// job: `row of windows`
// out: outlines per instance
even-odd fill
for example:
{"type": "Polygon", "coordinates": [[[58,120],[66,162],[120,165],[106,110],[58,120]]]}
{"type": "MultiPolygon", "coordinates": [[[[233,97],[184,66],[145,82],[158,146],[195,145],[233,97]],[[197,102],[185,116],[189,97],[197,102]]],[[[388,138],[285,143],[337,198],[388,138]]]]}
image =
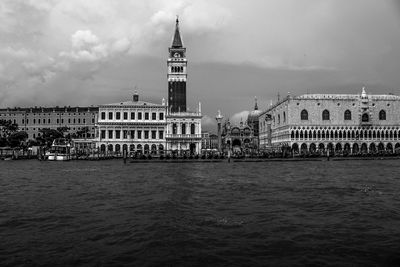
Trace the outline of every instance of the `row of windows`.
{"type": "MultiPolygon", "coordinates": [[[[81,127],[74,127],[72,128],[69,129],[74,131],[77,130],[81,130],[81,127]]],[[[21,128],[22,131],[27,131],[32,130],[27,127],[25,128],[21,128]]],[[[38,127],[37,129],[39,132],[41,128],[38,127]]],[[[32,128],[33,131],[36,131],[36,128],[32,128]]],[[[94,130],[94,127],[91,127],[92,130],[94,130]]]]}
{"type": "MultiPolygon", "coordinates": [[[[172,128],[172,133],[174,134],[178,134],[178,127],[176,123],[173,123],[172,128]]],[[[181,133],[179,134],[187,134],[186,131],[186,125],[187,124],[183,123],[181,125],[181,133]]],[[[191,124],[190,125],[190,134],[195,134],[195,124],[193,123],[191,124]]]]}
{"type": "MultiPolygon", "coordinates": [[[[120,119],[127,120],[128,120],[128,117],[129,113],[127,112],[122,112],[122,116],[121,117],[121,112],[115,112],[115,119],[118,120],[122,120],[120,119]]],[[[131,120],[135,120],[136,118],[136,113],[134,112],[130,112],[130,117],[129,119],[131,120]]],[[[114,112],[108,112],[108,120],[113,120],[114,116],[114,112]]],[[[156,112],[152,112],[151,115],[151,120],[157,120],[157,114],[156,112]]],[[[144,120],[149,120],[150,116],[150,113],[148,112],[144,112],[144,120]]],[[[143,119],[142,112],[137,112],[137,116],[137,120],[141,120],[143,119]]],[[[101,120],[105,120],[106,118],[106,112],[101,112],[101,120]]],[[[165,113],[161,112],[159,114],[159,120],[164,120],[164,114],[165,113]]]]}
{"type": "MultiPolygon", "coordinates": [[[[22,115],[31,116],[29,115],[38,116],[44,116],[48,115],[49,116],[54,115],[54,113],[20,113],[15,113],[10,114],[8,113],[0,113],[0,116],[15,116],[22,115]]],[[[84,116],[87,114],[85,113],[77,113],[79,114],[73,113],[65,113],[65,114],[66,115],[70,116],[74,116],[78,115],[78,116],[82,115],[84,116]]],[[[57,117],[58,116],[62,115],[63,117],[64,113],[59,114],[61,113],[57,113],[57,117]]],[[[95,116],[95,113],[89,113],[88,115],[92,114],[92,116],[95,116]]]]}
{"type": "Polygon", "coordinates": [[[113,138],[117,139],[163,139],[164,137],[164,131],[160,130],[159,132],[158,130],[158,138],[157,137],[157,131],[155,130],[150,130],[152,131],[147,130],[141,131],[143,130],[136,130],[138,131],[132,130],[101,130],[100,135],[102,139],[106,139],[106,133],[108,133],[108,139],[113,139],[113,138]],[[115,131],[115,136],[114,134],[115,131]]]}
{"type": "MultiPolygon", "coordinates": [[[[159,153],[163,153],[165,147],[161,144],[158,145],[152,144],[150,148],[150,144],[145,144],[144,147],[141,143],[136,146],[136,151],[138,151],[143,152],[143,148],[145,154],[151,153],[152,154],[157,154],[157,150],[159,153]]],[[[107,145],[103,144],[99,147],[102,152],[109,151],[109,152],[113,152],[113,144],[109,144],[107,145]]],[[[121,148],[126,151],[128,150],[128,145],[123,143],[122,147],[120,144],[115,144],[115,152],[121,152],[121,148]]],[[[130,153],[135,151],[135,147],[134,143],[129,145],[129,149],[130,153]]]]}
{"type": "Polygon", "coordinates": [[[185,70],[184,69],[183,66],[172,66],[171,69],[172,72],[181,73],[185,70]]]}
{"type": "MultiPolygon", "coordinates": [[[[330,115],[329,111],[325,109],[322,113],[322,120],[330,120],[330,115]]],[[[300,114],[301,120],[308,120],[308,111],[304,109],[303,109],[300,114]]],[[[352,119],[352,115],[350,110],[346,110],[344,113],[344,120],[350,120],[352,119]]],[[[385,110],[381,110],[379,113],[379,120],[386,120],[386,112],[385,110]]],[[[365,112],[362,116],[362,121],[364,122],[368,122],[369,120],[369,115],[366,113],[365,112]]]]}
{"type": "MultiPolygon", "coordinates": [[[[69,125],[70,123],[77,124],[86,124],[86,120],[84,117],[81,121],[81,118],[76,119],[76,118],[71,119],[69,117],[67,121],[69,125]]],[[[51,120],[50,118],[48,119],[34,119],[32,120],[32,124],[51,124],[51,120]]],[[[61,120],[57,118],[56,120],[56,124],[64,124],[64,119],[61,119],[61,120]]],[[[22,124],[29,124],[29,119],[22,119],[22,124]]],[[[93,118],[92,117],[91,123],[93,124],[95,123],[95,119],[93,118]]],[[[14,123],[16,123],[16,120],[14,120],[14,123]]]]}
{"type": "MultiPolygon", "coordinates": [[[[95,134],[94,134],[86,133],[88,134],[83,134],[83,137],[87,136],[86,137],[86,138],[90,138],[90,137],[94,138],[95,136],[95,134]]],[[[36,134],[34,133],[32,136],[33,140],[34,139],[36,138],[36,134]]],[[[37,136],[40,137],[41,136],[39,132],[37,136]]]]}

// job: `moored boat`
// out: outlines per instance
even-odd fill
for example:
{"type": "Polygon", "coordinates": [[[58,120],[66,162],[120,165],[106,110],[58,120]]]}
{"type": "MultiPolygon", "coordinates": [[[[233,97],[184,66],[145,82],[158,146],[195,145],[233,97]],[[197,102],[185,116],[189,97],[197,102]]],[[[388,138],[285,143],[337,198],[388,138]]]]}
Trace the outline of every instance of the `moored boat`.
{"type": "Polygon", "coordinates": [[[46,154],[46,159],[52,161],[67,161],[71,159],[71,145],[66,139],[62,138],[59,138],[54,140],[50,150],[46,154]]]}

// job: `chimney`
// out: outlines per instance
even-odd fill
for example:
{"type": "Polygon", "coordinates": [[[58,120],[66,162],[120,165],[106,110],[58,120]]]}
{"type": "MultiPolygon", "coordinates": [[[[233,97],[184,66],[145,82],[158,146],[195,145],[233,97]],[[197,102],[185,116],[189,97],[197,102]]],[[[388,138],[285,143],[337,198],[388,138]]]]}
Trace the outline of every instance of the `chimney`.
{"type": "Polygon", "coordinates": [[[133,95],[133,102],[138,102],[139,100],[139,96],[136,90],[133,95]]]}

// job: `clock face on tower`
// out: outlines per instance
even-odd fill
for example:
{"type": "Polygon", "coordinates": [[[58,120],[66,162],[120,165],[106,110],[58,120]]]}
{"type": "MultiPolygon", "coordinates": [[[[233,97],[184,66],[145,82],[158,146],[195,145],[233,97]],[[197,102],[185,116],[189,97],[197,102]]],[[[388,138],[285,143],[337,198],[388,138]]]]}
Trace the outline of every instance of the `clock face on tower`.
{"type": "Polygon", "coordinates": [[[180,56],[180,55],[177,51],[176,54],[175,52],[173,56],[176,58],[179,58],[180,56]]]}

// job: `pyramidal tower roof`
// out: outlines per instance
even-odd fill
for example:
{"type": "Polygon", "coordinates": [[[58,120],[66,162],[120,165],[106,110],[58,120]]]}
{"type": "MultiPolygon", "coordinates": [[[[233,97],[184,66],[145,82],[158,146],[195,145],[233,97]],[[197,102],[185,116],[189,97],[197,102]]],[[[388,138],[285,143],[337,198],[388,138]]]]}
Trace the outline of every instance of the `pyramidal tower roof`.
{"type": "Polygon", "coordinates": [[[172,48],[182,48],[183,46],[182,40],[180,35],[179,26],[179,19],[177,16],[176,23],[176,24],[174,36],[172,44],[172,48]]]}

